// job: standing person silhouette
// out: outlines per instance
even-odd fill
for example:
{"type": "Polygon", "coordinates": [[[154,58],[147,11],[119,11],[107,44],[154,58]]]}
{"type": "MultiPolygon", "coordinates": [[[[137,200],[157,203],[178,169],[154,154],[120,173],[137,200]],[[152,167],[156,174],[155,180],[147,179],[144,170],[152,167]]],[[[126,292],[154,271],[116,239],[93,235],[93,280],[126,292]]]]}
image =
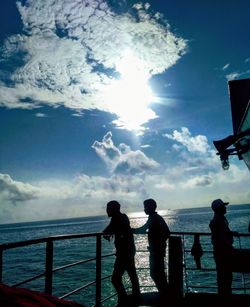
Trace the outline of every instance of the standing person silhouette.
{"type": "Polygon", "coordinates": [[[230,203],[224,202],[220,199],[217,199],[212,202],[211,207],[214,212],[213,218],[210,222],[209,226],[211,230],[212,234],[212,241],[214,253],[214,258],[216,265],[217,274],[217,278],[218,294],[222,296],[226,296],[231,294],[232,276],[231,262],[234,250],[233,245],[233,236],[239,234],[230,230],[228,221],[225,216],[226,212],[226,206],[230,203]]]}
{"type": "Polygon", "coordinates": [[[134,258],[136,250],[135,247],[133,234],[131,229],[129,220],[126,214],[120,212],[120,203],[114,200],[107,203],[106,211],[108,216],[112,218],[109,224],[103,231],[105,239],[110,240],[110,234],[115,236],[114,242],[116,249],[116,258],[113,271],[112,278],[112,283],[117,292],[118,296],[118,306],[128,306],[127,299],[127,294],[124,286],[122,282],[122,276],[126,270],[128,274],[132,285],[132,294],[135,299],[138,300],[140,296],[140,290],[138,277],[136,271],[134,258]]]}
{"type": "Polygon", "coordinates": [[[156,211],[157,205],[155,199],[148,199],[144,201],[144,212],[149,216],[147,222],[141,227],[132,229],[133,233],[141,234],[146,232],[148,235],[148,244],[150,268],[150,275],[154,282],[159,292],[161,298],[165,298],[168,293],[168,284],[165,272],[165,263],[166,245],[166,241],[170,235],[170,231],[165,221],[156,211]]]}

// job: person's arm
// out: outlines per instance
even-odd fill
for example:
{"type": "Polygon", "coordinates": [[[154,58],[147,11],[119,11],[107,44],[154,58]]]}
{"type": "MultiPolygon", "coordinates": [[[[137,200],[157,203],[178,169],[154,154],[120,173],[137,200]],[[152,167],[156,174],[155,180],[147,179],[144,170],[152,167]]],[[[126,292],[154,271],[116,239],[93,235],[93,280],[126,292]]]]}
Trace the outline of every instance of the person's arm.
{"type": "Polygon", "coordinates": [[[103,236],[103,238],[109,241],[111,240],[109,239],[111,239],[114,232],[113,229],[112,220],[109,225],[102,231],[104,232],[102,233],[107,234],[103,236]]]}
{"type": "Polygon", "coordinates": [[[148,222],[146,222],[143,226],[136,228],[131,228],[133,233],[136,234],[145,234],[147,229],[148,229],[148,222]]]}
{"type": "Polygon", "coordinates": [[[234,236],[239,237],[239,233],[236,231],[230,231],[231,235],[234,236]]]}

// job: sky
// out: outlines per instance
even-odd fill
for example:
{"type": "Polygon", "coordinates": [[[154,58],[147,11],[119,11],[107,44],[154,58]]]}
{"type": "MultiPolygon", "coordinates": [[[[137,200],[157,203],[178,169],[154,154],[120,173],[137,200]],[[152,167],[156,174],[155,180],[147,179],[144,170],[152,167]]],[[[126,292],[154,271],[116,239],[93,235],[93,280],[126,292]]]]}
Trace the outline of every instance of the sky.
{"type": "Polygon", "coordinates": [[[110,1],[98,0],[43,0],[15,1],[0,1],[0,223],[6,223],[89,216],[105,214],[106,203],[114,198],[121,203],[123,212],[143,211],[143,200],[154,197],[160,210],[210,206],[212,199],[220,198],[233,204],[250,203],[249,172],[245,164],[236,157],[230,158],[230,168],[226,171],[221,168],[220,160],[213,145],[213,140],[220,140],[233,133],[228,84],[229,80],[250,78],[250,2],[246,0],[188,0],[141,1],[123,0],[110,1]]]}

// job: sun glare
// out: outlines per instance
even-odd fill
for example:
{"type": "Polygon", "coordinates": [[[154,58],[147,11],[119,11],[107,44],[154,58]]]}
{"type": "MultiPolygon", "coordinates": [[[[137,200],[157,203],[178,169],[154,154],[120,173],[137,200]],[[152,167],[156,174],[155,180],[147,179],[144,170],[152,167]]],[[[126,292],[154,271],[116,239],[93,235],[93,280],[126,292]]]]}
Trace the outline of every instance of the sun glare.
{"type": "Polygon", "coordinates": [[[118,126],[122,126],[130,130],[141,130],[141,125],[151,119],[156,117],[155,113],[150,109],[148,107],[149,103],[153,100],[153,94],[148,82],[150,76],[145,68],[145,64],[135,56],[131,51],[127,51],[122,58],[117,64],[116,69],[120,74],[120,79],[114,79],[110,85],[106,88],[104,97],[111,110],[118,115],[119,119],[115,121],[118,126]]]}

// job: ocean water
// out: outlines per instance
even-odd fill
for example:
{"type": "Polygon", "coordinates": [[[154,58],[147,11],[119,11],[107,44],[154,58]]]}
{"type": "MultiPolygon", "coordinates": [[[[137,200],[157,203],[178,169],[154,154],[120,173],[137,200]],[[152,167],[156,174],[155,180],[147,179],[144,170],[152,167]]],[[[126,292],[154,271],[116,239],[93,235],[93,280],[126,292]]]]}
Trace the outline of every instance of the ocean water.
{"type": "MultiPolygon", "coordinates": [[[[89,217],[59,220],[0,225],[0,243],[6,243],[57,235],[79,233],[93,233],[102,231],[109,222],[108,217],[104,216],[89,217]]],[[[45,266],[45,244],[41,243],[33,246],[12,249],[4,252],[3,263],[3,282],[9,285],[15,284],[23,280],[44,272],[45,266]]],[[[158,211],[165,219],[172,232],[210,232],[208,225],[213,216],[211,208],[199,208],[158,211]]],[[[53,267],[55,268],[78,261],[95,257],[95,238],[81,238],[54,242],[54,256],[53,267]]],[[[83,285],[95,280],[95,261],[93,261],[53,273],[53,294],[59,297],[83,285]]],[[[194,270],[195,264],[190,252],[193,241],[193,236],[185,236],[184,246],[185,252],[184,256],[186,267],[191,270],[185,270],[184,291],[204,291],[200,286],[206,287],[205,291],[216,292],[216,272],[206,270],[200,271],[194,270]]],[[[142,291],[154,290],[153,283],[149,276],[148,266],[147,239],[146,235],[134,235],[137,249],[136,260],[136,265],[142,291]]],[[[227,218],[231,229],[240,233],[248,233],[248,224],[250,220],[250,204],[248,205],[232,205],[228,206],[227,218]]],[[[93,307],[95,298],[95,287],[91,286],[66,298],[93,307]]],[[[210,237],[202,236],[201,242],[204,253],[201,259],[202,268],[212,268],[214,264],[210,237]]],[[[233,285],[235,293],[243,293],[243,285],[250,287],[250,276],[246,274],[234,273],[233,285]]],[[[138,227],[144,224],[147,218],[143,212],[129,213],[131,227],[138,227]]],[[[109,276],[112,272],[114,256],[102,258],[102,277],[109,276]]],[[[109,278],[102,280],[102,299],[115,294],[109,278]]],[[[21,286],[44,292],[44,276],[21,286]]],[[[102,239],[102,255],[112,254],[114,250],[113,242],[102,239]]],[[[240,240],[236,238],[234,244],[236,248],[250,248],[250,237],[244,237],[240,240]]],[[[115,306],[116,296],[105,302],[102,306],[115,306]]],[[[123,282],[129,286],[126,274],[123,282]]],[[[168,264],[166,259],[166,269],[168,264]]]]}

